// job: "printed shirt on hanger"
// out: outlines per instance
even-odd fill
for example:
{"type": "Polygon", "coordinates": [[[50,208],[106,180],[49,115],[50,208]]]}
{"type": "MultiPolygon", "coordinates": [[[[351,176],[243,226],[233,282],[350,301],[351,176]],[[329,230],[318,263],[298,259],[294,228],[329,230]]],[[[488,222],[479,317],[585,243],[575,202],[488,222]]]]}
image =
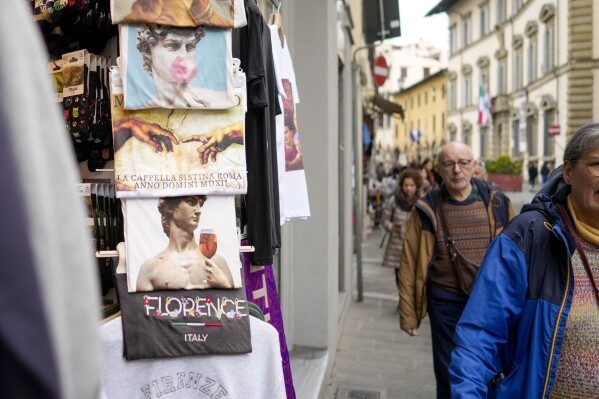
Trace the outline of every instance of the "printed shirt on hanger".
{"type": "Polygon", "coordinates": [[[294,70],[286,39],[282,48],[277,25],[270,26],[274,61],[280,100],[282,105],[283,114],[277,116],[276,122],[277,132],[277,144],[278,160],[284,160],[284,167],[283,162],[279,162],[279,173],[283,172],[282,184],[280,183],[281,222],[308,218],[310,214],[309,201],[301,148],[300,133],[297,122],[296,104],[299,103],[299,99],[294,70]]]}
{"type": "MultiPolygon", "coordinates": [[[[112,114],[114,149],[115,184],[118,198],[168,196],[190,194],[243,194],[247,192],[247,172],[244,143],[245,127],[245,84],[236,90],[237,106],[226,110],[171,110],[158,108],[143,110],[124,110],[118,68],[113,68],[111,73],[112,101],[112,114]]],[[[244,83],[244,76],[240,73],[240,81],[244,83]]]]}
{"type": "Polygon", "coordinates": [[[197,355],[247,353],[252,351],[249,323],[249,312],[244,289],[228,290],[164,290],[141,293],[127,293],[126,274],[115,274],[120,301],[123,323],[122,334],[124,346],[121,356],[128,360],[164,358],[197,355]]]}
{"type": "Polygon", "coordinates": [[[122,201],[124,219],[128,284],[129,292],[149,291],[175,289],[238,288],[242,286],[241,267],[239,252],[240,248],[237,233],[234,196],[214,196],[191,195],[175,197],[165,197],[149,199],[126,199],[122,201]]]}
{"type": "Polygon", "coordinates": [[[254,399],[258,398],[279,399],[286,399],[276,332],[272,326],[254,317],[245,317],[248,321],[248,332],[251,336],[251,352],[246,354],[194,356],[147,360],[128,362],[123,357],[123,331],[126,321],[124,316],[111,320],[99,327],[98,331],[102,345],[102,388],[99,398],[152,399],[229,399],[233,398],[254,399]]]}
{"type": "Polygon", "coordinates": [[[236,106],[238,102],[233,93],[233,63],[231,54],[231,29],[222,29],[206,27],[182,28],[143,24],[120,25],[120,52],[119,65],[123,82],[124,102],[125,109],[140,109],[156,107],[174,109],[178,108],[195,109],[224,109],[236,106]]]}
{"type": "Polygon", "coordinates": [[[111,0],[111,15],[113,24],[139,22],[182,27],[193,27],[203,25],[225,28],[241,27],[247,24],[243,0],[111,0]]]}

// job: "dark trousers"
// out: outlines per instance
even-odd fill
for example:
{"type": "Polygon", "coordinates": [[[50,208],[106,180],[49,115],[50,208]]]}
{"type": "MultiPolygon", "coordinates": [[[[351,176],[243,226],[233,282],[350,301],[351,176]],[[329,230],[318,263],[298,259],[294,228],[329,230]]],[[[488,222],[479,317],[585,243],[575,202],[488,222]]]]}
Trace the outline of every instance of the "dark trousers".
{"type": "Polygon", "coordinates": [[[453,338],[456,326],[467,302],[467,298],[451,300],[438,298],[432,295],[428,295],[428,311],[431,329],[434,371],[436,380],[437,394],[437,399],[450,399],[450,382],[448,369],[451,361],[451,353],[454,348],[454,343],[453,338]]]}

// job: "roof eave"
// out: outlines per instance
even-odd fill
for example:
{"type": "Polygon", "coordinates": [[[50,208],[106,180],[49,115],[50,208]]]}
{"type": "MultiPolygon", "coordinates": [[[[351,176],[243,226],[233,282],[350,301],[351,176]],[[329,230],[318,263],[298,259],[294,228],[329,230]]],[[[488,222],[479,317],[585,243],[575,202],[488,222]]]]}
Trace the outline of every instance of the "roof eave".
{"type": "Polygon", "coordinates": [[[459,0],[442,0],[425,15],[427,17],[444,12],[448,12],[459,0]]]}

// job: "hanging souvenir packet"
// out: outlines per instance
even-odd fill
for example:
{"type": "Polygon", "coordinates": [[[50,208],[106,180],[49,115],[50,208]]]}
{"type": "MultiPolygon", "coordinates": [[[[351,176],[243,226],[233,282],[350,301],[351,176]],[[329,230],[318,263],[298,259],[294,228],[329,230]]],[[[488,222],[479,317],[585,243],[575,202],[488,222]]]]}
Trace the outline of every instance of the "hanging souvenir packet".
{"type": "Polygon", "coordinates": [[[241,266],[235,216],[234,196],[219,196],[189,195],[176,197],[164,197],[149,199],[129,199],[123,200],[128,284],[129,292],[149,291],[171,289],[197,289],[218,288],[227,289],[242,287],[241,266]]]}
{"type": "Polygon", "coordinates": [[[111,75],[111,101],[114,147],[115,184],[118,198],[172,196],[190,194],[243,194],[247,192],[247,173],[244,141],[245,123],[245,78],[239,71],[240,88],[235,90],[238,106],[225,110],[171,110],[158,108],[143,110],[124,110],[118,68],[113,68],[111,75]]]}
{"type": "Polygon", "coordinates": [[[194,27],[202,25],[223,28],[243,27],[247,24],[243,0],[111,0],[111,14],[113,23],[118,24],[138,22],[183,27],[194,27]]]}
{"type": "Polygon", "coordinates": [[[116,274],[115,278],[118,292],[122,315],[123,345],[123,356],[128,360],[163,358],[196,355],[248,353],[252,351],[249,313],[244,289],[228,290],[175,290],[140,293],[127,293],[126,274],[116,274]]]}
{"type": "Polygon", "coordinates": [[[195,109],[224,109],[236,106],[238,102],[234,95],[231,41],[231,29],[221,29],[208,27],[184,28],[144,24],[119,25],[120,37],[120,54],[119,63],[124,93],[124,105],[126,109],[140,109],[156,107],[174,109],[178,108],[195,109]]]}
{"type": "Polygon", "coordinates": [[[61,58],[56,60],[51,60],[48,64],[48,70],[51,76],[55,94],[55,101],[61,103],[62,103],[63,99],[63,84],[62,67],[64,62],[61,58]]]}
{"type": "Polygon", "coordinates": [[[62,55],[62,68],[61,72],[63,81],[62,93],[63,99],[63,109],[65,122],[73,138],[75,143],[82,143],[90,140],[90,132],[85,114],[89,90],[89,70],[91,62],[91,58],[90,53],[86,50],[80,50],[62,55]]]}

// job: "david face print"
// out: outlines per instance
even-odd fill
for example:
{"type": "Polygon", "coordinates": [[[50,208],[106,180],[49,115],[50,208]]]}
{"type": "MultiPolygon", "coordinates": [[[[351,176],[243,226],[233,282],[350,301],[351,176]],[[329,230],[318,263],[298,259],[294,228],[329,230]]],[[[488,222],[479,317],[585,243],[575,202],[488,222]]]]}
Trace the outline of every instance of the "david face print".
{"type": "Polygon", "coordinates": [[[126,109],[139,109],[156,107],[174,109],[178,108],[197,109],[226,109],[237,105],[233,92],[233,73],[231,53],[231,31],[206,27],[184,28],[144,24],[133,24],[121,26],[121,58],[120,63],[122,74],[126,109]]]}

